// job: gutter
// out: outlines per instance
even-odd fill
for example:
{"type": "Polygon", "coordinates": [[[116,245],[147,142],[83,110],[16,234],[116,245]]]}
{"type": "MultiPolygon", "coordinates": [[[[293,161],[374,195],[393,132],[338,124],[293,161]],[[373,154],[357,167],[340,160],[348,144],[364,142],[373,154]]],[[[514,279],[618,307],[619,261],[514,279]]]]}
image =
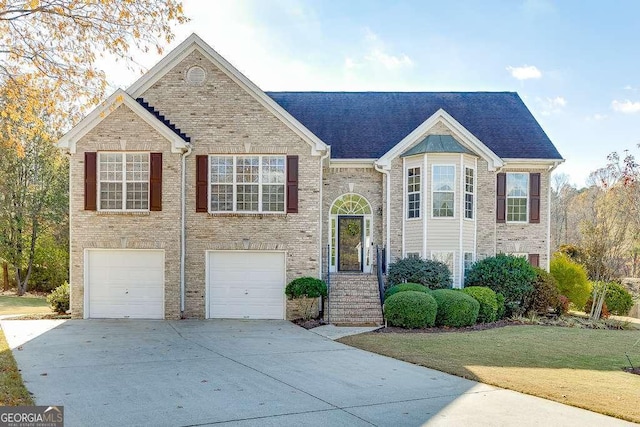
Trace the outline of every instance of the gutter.
{"type": "Polygon", "coordinates": [[[385,271],[389,272],[388,271],[390,260],[390,228],[391,221],[390,218],[391,203],[390,198],[391,193],[390,188],[390,171],[385,169],[377,164],[374,164],[375,171],[382,173],[386,176],[386,243],[385,250],[386,254],[385,261],[386,259],[385,271]]]}
{"type": "MultiPolygon", "coordinates": [[[[330,155],[330,149],[327,149],[325,154],[321,156],[319,164],[320,172],[319,199],[319,210],[320,214],[319,225],[319,258],[320,262],[319,277],[322,280],[323,268],[322,260],[324,247],[323,242],[323,224],[324,220],[323,215],[323,166],[324,162],[330,155]]],[[[327,259],[327,264],[330,264],[330,259],[327,259]]]]}
{"type": "Polygon", "coordinates": [[[185,303],[185,269],[186,247],[186,159],[192,152],[192,146],[187,146],[186,150],[182,152],[181,161],[181,233],[180,237],[181,241],[180,252],[180,318],[184,319],[185,303]]]}

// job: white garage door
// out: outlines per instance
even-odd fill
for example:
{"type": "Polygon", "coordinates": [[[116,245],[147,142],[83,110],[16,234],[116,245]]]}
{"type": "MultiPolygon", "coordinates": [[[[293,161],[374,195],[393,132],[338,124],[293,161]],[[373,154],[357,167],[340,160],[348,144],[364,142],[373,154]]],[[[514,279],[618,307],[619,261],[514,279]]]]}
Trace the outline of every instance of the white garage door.
{"type": "Polygon", "coordinates": [[[88,250],[86,260],[86,288],[88,292],[88,318],[135,318],[158,319],[164,318],[164,251],[158,250],[88,250]]]}
{"type": "Polygon", "coordinates": [[[213,251],[208,253],[208,317],[213,318],[280,319],[284,318],[285,257],[283,252],[248,252],[213,251]]]}

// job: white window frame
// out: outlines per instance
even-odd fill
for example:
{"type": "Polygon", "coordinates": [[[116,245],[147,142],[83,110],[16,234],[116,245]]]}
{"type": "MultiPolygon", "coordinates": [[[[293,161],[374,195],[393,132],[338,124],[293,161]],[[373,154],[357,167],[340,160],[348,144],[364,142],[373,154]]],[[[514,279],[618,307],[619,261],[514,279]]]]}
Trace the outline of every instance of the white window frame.
{"type": "Polygon", "coordinates": [[[138,151],[100,151],[97,153],[96,166],[96,190],[97,210],[104,212],[150,212],[150,191],[151,165],[150,152],[138,151]],[[146,155],[148,164],[147,181],[127,181],[126,175],[127,157],[128,154],[135,155],[146,155]],[[122,156],[122,177],[121,181],[101,180],[101,156],[103,155],[118,154],[122,156]],[[147,182],[147,208],[143,209],[129,209],[126,207],[127,203],[127,183],[143,183],[147,182]],[[102,208],[101,184],[104,183],[120,183],[122,187],[122,208],[118,209],[106,208],[102,208]]]}
{"type": "Polygon", "coordinates": [[[434,250],[432,251],[431,252],[431,260],[443,262],[444,263],[449,267],[451,275],[454,276],[455,274],[455,251],[438,250],[434,250]],[[437,257],[441,254],[451,255],[451,265],[449,265],[437,257]]]}
{"type": "MultiPolygon", "coordinates": [[[[416,220],[421,218],[423,209],[422,196],[422,190],[423,172],[421,166],[408,166],[405,173],[406,179],[406,186],[405,190],[407,195],[407,204],[406,208],[407,212],[407,220],[416,220]],[[409,197],[413,195],[417,196],[417,202],[418,206],[416,210],[417,210],[417,216],[410,216],[411,211],[410,206],[411,202],[409,197]],[[418,180],[412,184],[409,181],[410,177],[408,172],[417,170],[418,174],[418,180]],[[414,185],[414,190],[410,192],[410,186],[414,185]],[[417,191],[415,188],[417,185],[417,191]]],[[[414,177],[416,176],[414,171],[414,177]]]]}
{"type": "Polygon", "coordinates": [[[405,258],[415,258],[420,259],[421,257],[421,253],[418,251],[414,251],[412,252],[408,252],[405,254],[405,258]]]}
{"type": "Polygon", "coordinates": [[[433,164],[431,170],[431,219],[456,219],[456,171],[456,164],[433,164]],[[439,167],[444,167],[453,168],[453,183],[451,191],[435,191],[435,170],[439,167]],[[452,193],[453,195],[452,201],[453,203],[451,216],[438,216],[434,215],[434,210],[435,193],[452,193]]]}
{"type": "Polygon", "coordinates": [[[243,154],[234,155],[220,154],[210,154],[208,158],[208,169],[207,173],[208,187],[208,212],[214,214],[263,214],[267,215],[272,214],[285,214],[287,211],[287,181],[287,164],[285,155],[265,155],[243,154]],[[211,179],[211,175],[212,158],[233,158],[233,163],[232,167],[233,173],[233,177],[232,182],[224,183],[220,185],[232,185],[232,210],[219,210],[215,211],[211,209],[212,202],[211,191],[212,184],[211,179]],[[283,202],[283,211],[269,211],[263,210],[263,187],[267,185],[277,185],[282,186],[284,195],[283,202]],[[237,165],[238,158],[244,158],[249,157],[258,158],[258,182],[252,183],[244,183],[238,181],[237,165]],[[237,206],[238,202],[237,198],[239,185],[258,185],[258,210],[238,210],[237,206]],[[283,183],[273,183],[263,182],[263,165],[262,163],[264,158],[277,158],[282,159],[284,167],[283,170],[283,183]]]}
{"type": "Polygon", "coordinates": [[[529,206],[530,192],[530,178],[529,173],[525,172],[507,172],[505,179],[505,221],[508,223],[528,223],[529,219],[530,210],[529,206]],[[509,196],[509,177],[512,177],[516,175],[522,175],[526,177],[526,183],[525,187],[526,195],[525,197],[521,196],[509,196]],[[525,199],[525,220],[509,220],[509,199],[525,199]]]}
{"type": "Polygon", "coordinates": [[[462,201],[463,211],[464,212],[463,217],[466,220],[475,220],[475,199],[476,177],[475,169],[471,167],[464,166],[464,192],[462,201]],[[468,211],[467,208],[467,196],[471,196],[471,204],[470,217],[467,216],[468,211]],[[471,191],[469,191],[468,186],[468,177],[467,172],[470,171],[472,175],[471,176],[472,182],[470,183],[471,191]]]}

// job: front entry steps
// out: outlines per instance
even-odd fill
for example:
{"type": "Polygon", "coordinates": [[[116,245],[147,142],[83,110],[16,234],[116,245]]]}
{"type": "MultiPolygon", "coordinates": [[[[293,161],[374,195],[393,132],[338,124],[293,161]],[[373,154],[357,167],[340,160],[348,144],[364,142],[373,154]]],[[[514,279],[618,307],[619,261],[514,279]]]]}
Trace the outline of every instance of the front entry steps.
{"type": "Polygon", "coordinates": [[[383,319],[376,274],[348,273],[332,273],[330,279],[330,290],[328,306],[324,311],[324,320],[335,325],[383,325],[383,319]]]}

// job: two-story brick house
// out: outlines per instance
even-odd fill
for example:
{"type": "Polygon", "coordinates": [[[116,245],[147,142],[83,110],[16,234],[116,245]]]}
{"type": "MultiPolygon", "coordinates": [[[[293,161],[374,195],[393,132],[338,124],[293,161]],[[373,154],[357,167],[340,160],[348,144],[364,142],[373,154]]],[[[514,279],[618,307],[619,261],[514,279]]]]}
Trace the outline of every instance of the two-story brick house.
{"type": "MultiPolygon", "coordinates": [[[[450,267],[456,288],[463,285],[465,271],[476,259],[502,252],[521,254],[537,265],[549,265],[549,176],[562,158],[516,93],[383,93],[263,92],[197,36],[192,35],[125,91],[120,89],[62,138],[59,145],[70,153],[71,305],[73,316],[88,318],[286,318],[285,284],[296,277],[347,273],[368,275],[376,262],[375,246],[387,248],[387,263],[406,255],[442,260],[450,267]]],[[[370,283],[350,276],[359,287],[370,283]]],[[[378,292],[374,281],[370,292],[378,292]]]]}

